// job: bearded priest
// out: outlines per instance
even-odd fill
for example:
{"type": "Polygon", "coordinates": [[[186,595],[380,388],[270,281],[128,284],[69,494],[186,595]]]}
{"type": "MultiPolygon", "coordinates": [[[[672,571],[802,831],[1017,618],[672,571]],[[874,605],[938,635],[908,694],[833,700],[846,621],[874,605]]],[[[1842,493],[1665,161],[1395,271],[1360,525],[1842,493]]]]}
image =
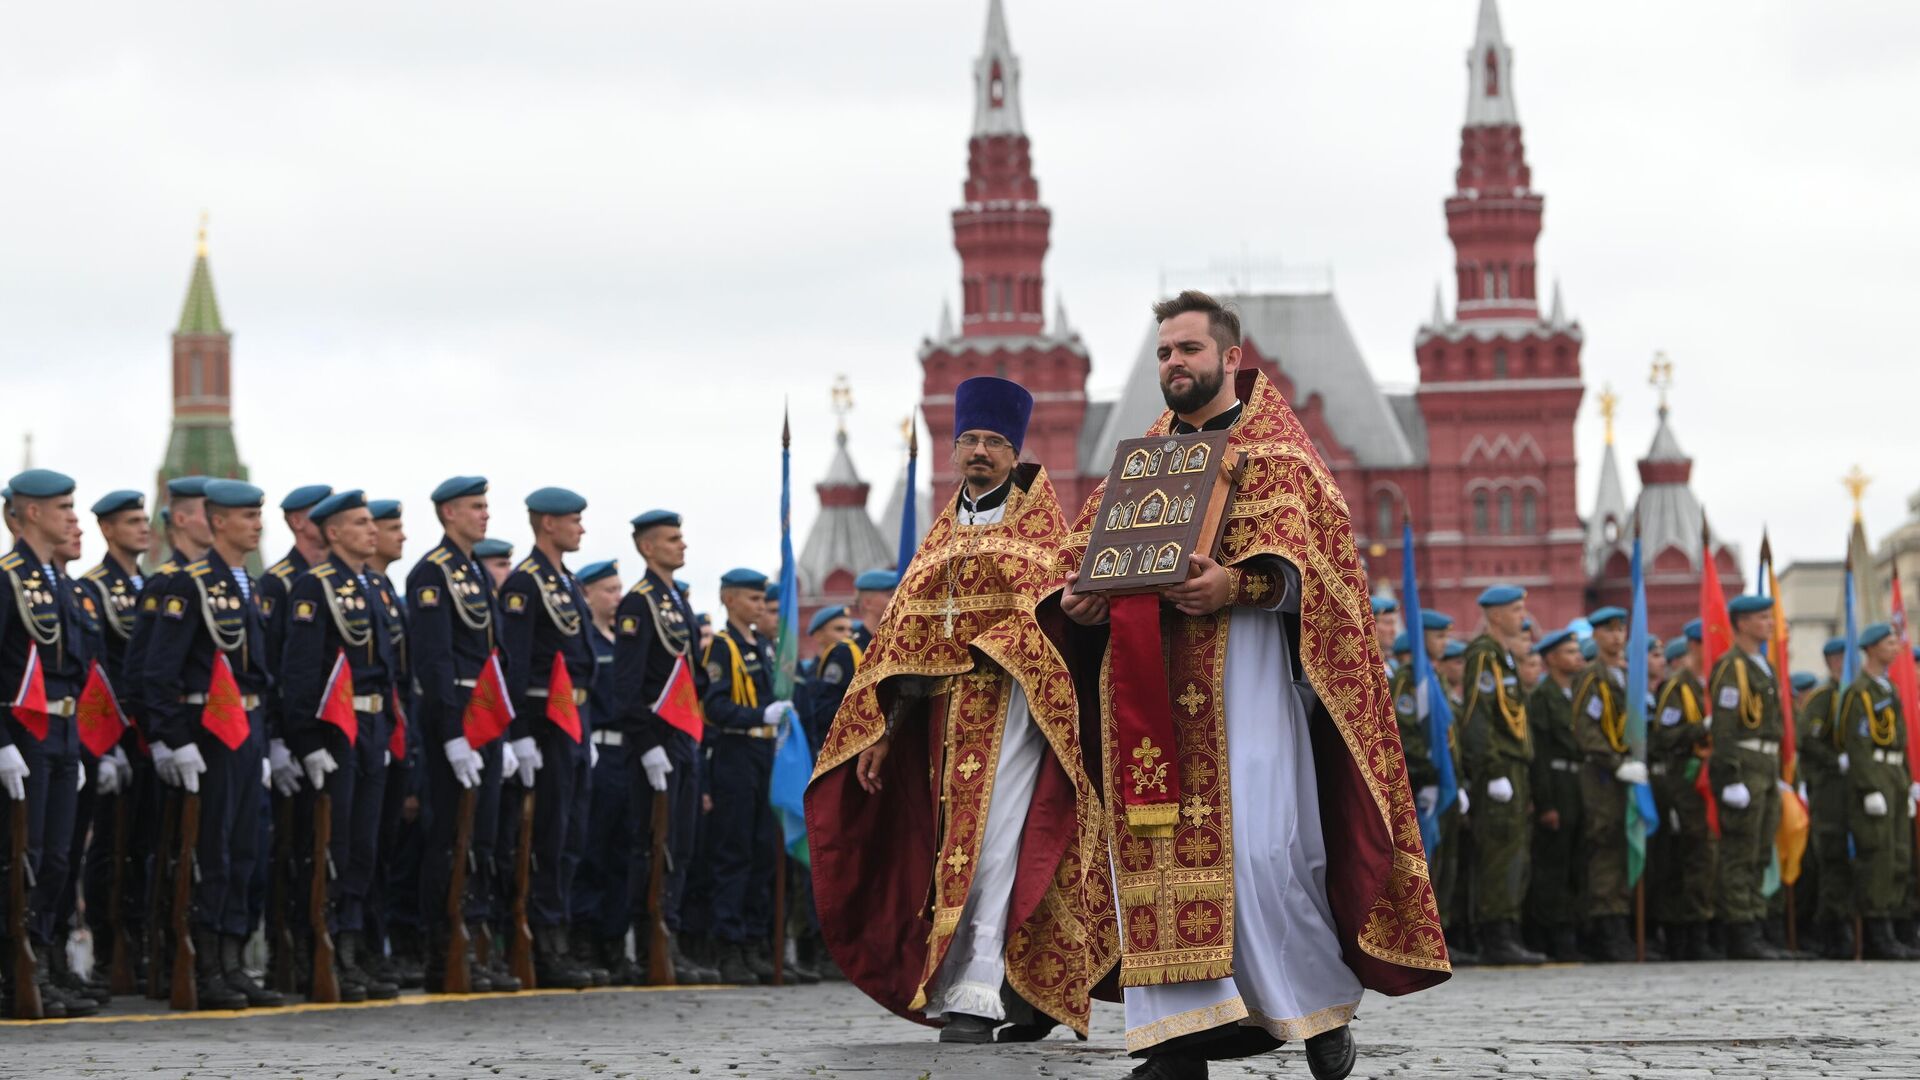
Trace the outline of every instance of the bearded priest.
{"type": "Polygon", "coordinates": [[[816,901],[824,942],[850,982],[902,1017],[940,1027],[942,1043],[1038,1040],[1059,1022],[1086,1038],[1090,988],[1115,955],[1112,894],[1098,792],[1081,754],[1078,697],[1059,648],[1068,627],[1052,595],[1067,523],[1043,468],[1018,460],[1034,399],[1025,389],[1005,379],[977,376],[956,388],[954,464],[963,478],[912,559],[824,741],[805,803],[816,901]]]}
{"type": "MultiPolygon", "coordinates": [[[[1168,408],[1146,435],[1226,430],[1229,450],[1246,454],[1223,528],[1219,560],[1193,553],[1186,580],[1155,595],[1062,594],[1062,610],[1093,639],[1076,643],[1075,655],[1102,656],[1098,718],[1105,764],[1128,1050],[1144,1060],[1130,1075],[1157,1080],[1204,1078],[1209,1060],[1247,1056],[1303,1039],[1312,1074],[1321,1080],[1348,1076],[1356,1056],[1348,1027],[1365,989],[1396,996],[1435,985],[1450,973],[1372,616],[1366,574],[1356,555],[1348,508],[1300,423],[1270,379],[1242,365],[1239,317],[1206,294],[1190,291],[1157,305],[1159,378],[1168,408]]],[[[1095,490],[1062,554],[1068,583],[1080,567],[1102,491],[1095,490]]]]}

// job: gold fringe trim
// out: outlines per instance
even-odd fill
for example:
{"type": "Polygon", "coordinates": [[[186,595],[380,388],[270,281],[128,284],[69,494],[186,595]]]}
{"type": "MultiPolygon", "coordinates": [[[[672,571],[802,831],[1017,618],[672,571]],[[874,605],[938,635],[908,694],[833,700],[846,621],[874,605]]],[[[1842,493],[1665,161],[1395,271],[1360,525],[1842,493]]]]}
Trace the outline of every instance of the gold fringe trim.
{"type": "Polygon", "coordinates": [[[1229,880],[1224,882],[1171,882],[1168,887],[1176,904],[1183,904],[1196,900],[1208,900],[1225,903],[1230,901],[1234,898],[1233,883],[1229,880]]]}
{"type": "Polygon", "coordinates": [[[1123,957],[1119,984],[1124,987],[1137,987],[1181,983],[1212,981],[1231,977],[1233,973],[1231,956],[1213,960],[1164,964],[1145,962],[1135,965],[1132,957],[1123,957]]]}
{"type": "Polygon", "coordinates": [[[1159,881],[1150,879],[1146,884],[1121,885],[1118,890],[1121,909],[1127,909],[1154,904],[1159,894],[1159,881]]]}

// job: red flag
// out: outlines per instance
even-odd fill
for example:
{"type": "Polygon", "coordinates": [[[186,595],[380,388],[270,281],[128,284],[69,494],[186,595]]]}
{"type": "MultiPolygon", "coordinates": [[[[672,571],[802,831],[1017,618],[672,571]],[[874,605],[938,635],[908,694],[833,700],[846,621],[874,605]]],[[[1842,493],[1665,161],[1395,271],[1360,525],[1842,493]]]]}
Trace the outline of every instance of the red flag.
{"type": "Polygon", "coordinates": [[[343,732],[350,747],[356,743],[358,726],[350,668],[343,650],[339,650],[323,694],[317,717],[324,722],[331,723],[343,732]]]}
{"type": "Polygon", "coordinates": [[[1915,748],[1920,748],[1920,668],[1915,662],[1896,563],[1893,570],[1891,604],[1891,623],[1894,633],[1900,642],[1900,651],[1890,666],[1889,675],[1898,694],[1909,727],[1907,745],[1907,764],[1914,781],[1920,782],[1920,754],[1915,754],[1915,748]]]}
{"type": "Polygon", "coordinates": [[[463,734],[472,748],[478,749],[505,733],[515,716],[506,689],[498,652],[494,650],[478,673],[462,719],[463,734]]]}
{"type": "Polygon", "coordinates": [[[201,720],[202,727],[214,735],[231,750],[235,750],[248,738],[250,731],[244,700],[225,654],[216,650],[201,720]]]}
{"type": "Polygon", "coordinates": [[[1768,658],[1772,666],[1781,708],[1784,733],[1780,749],[1782,779],[1792,786],[1795,779],[1795,722],[1788,641],[1788,621],[1780,594],[1768,537],[1764,529],[1761,556],[1766,576],[1765,585],[1773,602],[1772,611],[1774,618],[1773,636],[1769,644],[1768,658]]]}
{"type": "Polygon", "coordinates": [[[548,686],[549,697],[545,716],[577,743],[582,740],[582,727],[577,705],[574,700],[574,688],[562,654],[556,650],[553,659],[548,686]]]}
{"type": "Polygon", "coordinates": [[[43,675],[36,644],[31,641],[20,685],[10,705],[15,718],[37,740],[44,741],[50,729],[43,675]]]}
{"type": "MultiPolygon", "coordinates": [[[[1702,538],[1702,578],[1700,596],[1700,615],[1702,626],[1702,647],[1700,679],[1709,690],[1705,708],[1711,710],[1711,676],[1715,663],[1732,647],[1733,639],[1729,612],[1713,555],[1710,532],[1703,517],[1702,538]]],[[[1702,800],[1710,835],[1716,839],[1721,837],[1717,794],[1713,788],[1709,773],[1709,757],[1701,756],[1693,787],[1702,800]]]]}
{"type": "Polygon", "coordinates": [[[392,761],[397,763],[406,760],[406,741],[407,722],[398,691],[391,691],[391,700],[393,715],[393,726],[391,731],[387,749],[392,761]]]}
{"type": "Polygon", "coordinates": [[[96,759],[105,755],[118,743],[127,725],[127,721],[114,692],[97,661],[90,663],[88,678],[77,702],[76,723],[81,742],[96,759]]]}
{"type": "Polygon", "coordinates": [[[651,706],[653,712],[673,727],[691,736],[698,743],[703,739],[704,715],[699,702],[691,672],[685,656],[677,657],[660,695],[651,706]]]}

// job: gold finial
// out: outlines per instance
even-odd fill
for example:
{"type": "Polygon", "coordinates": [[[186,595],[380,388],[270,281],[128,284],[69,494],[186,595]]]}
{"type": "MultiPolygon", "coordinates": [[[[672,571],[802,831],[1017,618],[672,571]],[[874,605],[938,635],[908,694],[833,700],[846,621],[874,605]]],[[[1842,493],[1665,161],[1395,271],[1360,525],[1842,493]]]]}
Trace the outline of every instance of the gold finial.
{"type": "Polygon", "coordinates": [[[1659,413],[1663,418],[1667,412],[1667,393],[1672,384],[1674,366],[1663,351],[1657,351],[1653,360],[1648,382],[1659,392],[1659,413]]]}
{"type": "Polygon", "coordinates": [[[202,259],[208,255],[207,232],[209,216],[204,209],[200,216],[197,238],[196,255],[202,259]]]}
{"type": "Polygon", "coordinates": [[[1853,503],[1853,520],[1856,524],[1862,522],[1863,518],[1862,504],[1864,495],[1872,480],[1856,463],[1841,481],[1851,496],[1853,503]]]}
{"type": "Polygon", "coordinates": [[[1605,444],[1611,446],[1615,440],[1614,423],[1619,397],[1613,392],[1610,383],[1604,385],[1598,399],[1599,410],[1604,422],[1605,444]]]}
{"type": "Polygon", "coordinates": [[[845,374],[840,374],[835,377],[835,381],[831,390],[832,406],[837,418],[838,430],[841,434],[845,433],[845,421],[854,404],[849,383],[845,374]]]}

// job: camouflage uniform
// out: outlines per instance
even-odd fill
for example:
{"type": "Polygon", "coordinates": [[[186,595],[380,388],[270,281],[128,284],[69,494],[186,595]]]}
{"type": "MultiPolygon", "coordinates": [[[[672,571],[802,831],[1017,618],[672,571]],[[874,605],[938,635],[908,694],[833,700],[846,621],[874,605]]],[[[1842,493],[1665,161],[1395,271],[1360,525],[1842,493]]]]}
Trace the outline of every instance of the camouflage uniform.
{"type": "Polygon", "coordinates": [[[1888,680],[1862,672],[1844,693],[1838,713],[1850,765],[1846,777],[1849,801],[1847,822],[1856,844],[1854,895],[1866,927],[1866,949],[1875,954],[1881,933],[1891,937],[1889,920],[1904,915],[1907,894],[1912,886],[1912,848],[1914,837],[1909,805],[1911,778],[1906,765],[1907,733],[1899,699],[1888,680]],[[1867,804],[1876,794],[1885,812],[1870,814],[1867,804]]]}
{"type": "Polygon", "coordinates": [[[1559,814],[1559,829],[1548,829],[1535,822],[1531,850],[1531,880],[1527,903],[1530,921],[1545,931],[1556,960],[1576,960],[1571,938],[1581,910],[1585,872],[1581,857],[1582,800],[1579,783],[1581,756],[1574,734],[1570,684],[1564,689],[1549,675],[1539,683],[1528,698],[1527,711],[1534,751],[1530,778],[1536,818],[1550,810],[1559,814]]]}
{"type": "Polygon", "coordinates": [[[1615,773],[1628,759],[1625,723],[1627,712],[1625,672],[1597,659],[1576,677],[1572,712],[1575,734],[1585,762],[1579,775],[1584,815],[1584,840],[1587,851],[1587,915],[1591,920],[1622,919],[1631,912],[1631,894],[1627,879],[1627,840],[1624,826],[1629,787],[1616,779],[1615,773]]]}
{"type": "Polygon", "coordinates": [[[1845,734],[1839,722],[1840,688],[1837,680],[1829,679],[1811,693],[1798,719],[1797,775],[1806,784],[1811,822],[1811,850],[1818,887],[1815,921],[1825,929],[1830,958],[1852,958],[1853,866],[1849,856],[1848,813],[1851,801],[1847,778],[1840,772],[1839,759],[1845,747],[1845,734]],[[1846,939],[1847,949],[1839,948],[1841,938],[1846,939]]]}
{"type": "MultiPolygon", "coordinates": [[[[1704,930],[1713,917],[1714,884],[1716,877],[1717,843],[1708,822],[1708,803],[1696,787],[1698,775],[1708,766],[1703,756],[1710,744],[1704,709],[1704,688],[1690,670],[1669,677],[1660,689],[1648,742],[1651,780],[1662,817],[1656,840],[1663,838],[1667,855],[1666,876],[1650,883],[1649,894],[1656,900],[1656,917],[1685,936],[1685,946],[1692,956],[1702,957],[1710,951],[1704,930]]],[[[1669,945],[1678,950],[1682,942],[1670,940],[1669,945]]]]}
{"type": "MultiPolygon", "coordinates": [[[[1510,651],[1489,634],[1481,634],[1466,648],[1463,693],[1464,740],[1468,772],[1473,777],[1475,924],[1483,928],[1483,949],[1496,952],[1510,930],[1518,948],[1517,926],[1526,896],[1531,861],[1529,843],[1532,821],[1530,770],[1535,755],[1526,714],[1526,705],[1510,651]],[[1505,801],[1495,798],[1490,790],[1503,779],[1511,788],[1505,801]]],[[[1517,955],[1506,962],[1527,962],[1517,955]]]]}
{"type": "Polygon", "coordinates": [[[1711,709],[1710,733],[1714,752],[1710,760],[1711,787],[1719,801],[1722,836],[1718,852],[1717,913],[1727,925],[1729,955],[1734,958],[1781,958],[1785,955],[1759,939],[1759,924],[1768,914],[1761,884],[1771,859],[1780,813],[1780,745],[1784,729],[1775,676],[1765,660],[1734,648],[1716,662],[1707,688],[1711,709]],[[1745,787],[1748,798],[1745,808],[1729,804],[1726,792],[1736,784],[1745,787]]]}

